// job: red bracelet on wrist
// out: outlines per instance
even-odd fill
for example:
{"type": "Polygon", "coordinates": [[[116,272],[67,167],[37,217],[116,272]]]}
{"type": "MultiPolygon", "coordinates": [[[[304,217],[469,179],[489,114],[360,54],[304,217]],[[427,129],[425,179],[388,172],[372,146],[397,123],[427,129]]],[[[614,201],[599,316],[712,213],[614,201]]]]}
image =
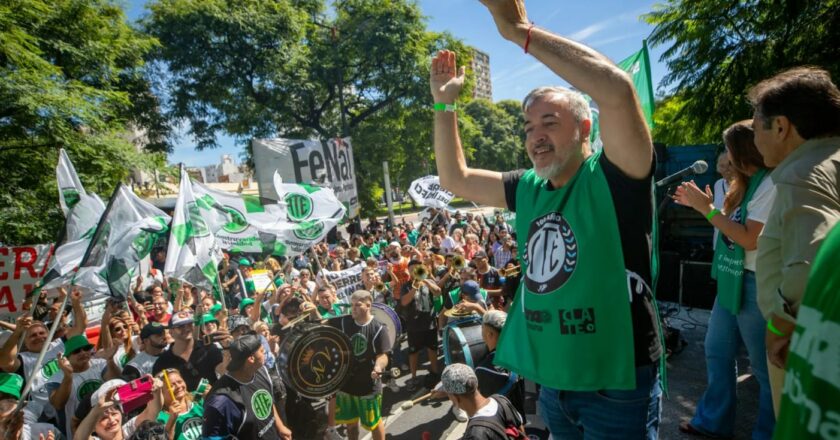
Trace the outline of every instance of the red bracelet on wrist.
{"type": "Polygon", "coordinates": [[[531,32],[535,25],[532,23],[529,27],[527,33],[526,41],[524,47],[524,53],[528,54],[528,50],[531,38],[531,32]]]}

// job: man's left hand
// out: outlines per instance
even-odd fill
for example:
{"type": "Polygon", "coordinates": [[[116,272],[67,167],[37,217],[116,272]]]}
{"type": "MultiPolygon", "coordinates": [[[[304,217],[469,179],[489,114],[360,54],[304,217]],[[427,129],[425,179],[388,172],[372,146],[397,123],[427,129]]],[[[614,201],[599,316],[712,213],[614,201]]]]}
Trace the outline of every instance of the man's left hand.
{"type": "Polygon", "coordinates": [[[786,336],[778,335],[767,329],[765,336],[765,343],[769,362],[779,368],[784,369],[787,358],[791,337],[795,328],[795,324],[783,319],[774,319],[772,314],[769,319],[775,328],[786,336]]]}

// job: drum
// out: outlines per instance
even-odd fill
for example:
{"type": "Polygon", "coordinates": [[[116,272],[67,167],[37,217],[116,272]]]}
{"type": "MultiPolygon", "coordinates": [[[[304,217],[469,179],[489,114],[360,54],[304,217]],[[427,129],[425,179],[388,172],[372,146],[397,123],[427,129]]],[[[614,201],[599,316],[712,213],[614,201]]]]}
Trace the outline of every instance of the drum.
{"type": "Polygon", "coordinates": [[[443,349],[446,366],[455,363],[463,363],[474,369],[478,362],[488,354],[488,349],[482,338],[482,325],[480,316],[473,318],[469,318],[448,324],[444,329],[443,334],[443,349]]]}
{"type": "Polygon", "coordinates": [[[372,303],[371,314],[379,321],[385,325],[387,329],[387,334],[394,347],[398,344],[397,339],[403,331],[399,317],[395,311],[387,305],[380,303],[372,303]]]}
{"type": "Polygon", "coordinates": [[[295,325],[283,337],[280,343],[276,366],[284,381],[302,396],[313,399],[323,398],[333,394],[341,388],[349,375],[351,355],[349,338],[339,330],[333,327],[316,323],[301,322],[295,325]]]}

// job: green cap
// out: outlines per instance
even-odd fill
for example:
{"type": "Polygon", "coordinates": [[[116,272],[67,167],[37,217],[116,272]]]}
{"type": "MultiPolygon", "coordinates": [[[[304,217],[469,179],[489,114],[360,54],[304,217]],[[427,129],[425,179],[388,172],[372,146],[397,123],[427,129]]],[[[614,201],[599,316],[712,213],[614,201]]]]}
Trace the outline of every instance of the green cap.
{"type": "Polygon", "coordinates": [[[0,393],[7,394],[13,396],[17,399],[20,399],[21,393],[23,386],[23,379],[20,375],[13,373],[0,373],[0,393]]]}
{"type": "Polygon", "coordinates": [[[222,305],[218,303],[216,303],[209,309],[209,313],[213,315],[214,315],[222,311],[222,305]]]}
{"type": "Polygon", "coordinates": [[[94,346],[90,343],[85,335],[81,334],[70,337],[65,343],[65,351],[64,356],[67,357],[72,353],[78,349],[86,347],[91,350],[94,346]]]}
{"type": "Polygon", "coordinates": [[[254,299],[249,298],[245,298],[240,302],[239,306],[239,310],[241,313],[244,309],[244,308],[255,303],[254,299]]]}
{"type": "Polygon", "coordinates": [[[240,266],[251,267],[251,263],[248,259],[244,258],[241,258],[238,262],[238,263],[240,266]]]}
{"type": "Polygon", "coordinates": [[[284,284],[284,280],[282,278],[278,277],[279,278],[275,278],[273,282],[274,282],[275,287],[279,287],[284,284]]]}
{"type": "Polygon", "coordinates": [[[201,316],[200,322],[202,325],[208,323],[213,322],[218,323],[218,320],[212,314],[208,313],[201,316]]]}

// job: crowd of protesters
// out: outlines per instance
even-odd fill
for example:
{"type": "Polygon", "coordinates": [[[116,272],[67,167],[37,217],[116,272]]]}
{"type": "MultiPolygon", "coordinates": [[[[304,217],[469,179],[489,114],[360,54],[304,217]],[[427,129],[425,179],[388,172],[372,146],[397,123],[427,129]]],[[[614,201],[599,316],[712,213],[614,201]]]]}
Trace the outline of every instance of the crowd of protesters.
{"type": "MultiPolygon", "coordinates": [[[[147,438],[221,438],[273,429],[278,438],[312,438],[326,429],[314,425],[318,403],[300,395],[285,382],[277,360],[286,324],[302,316],[345,328],[340,318],[354,317],[355,296],[385,305],[396,311],[404,334],[395,341],[381,341],[365,374],[381,374],[389,364],[412,374],[405,386],[412,391],[439,383],[442,368],[437,361],[441,330],[448,324],[447,311],[480,318],[490,311],[498,312],[488,325],[489,343],[499,335],[519,278],[518,248],[510,226],[499,212],[494,216],[431,209],[417,225],[403,220],[390,226],[372,218],[363,229],[344,234],[338,232],[333,244],[319,243],[305,254],[290,258],[227,252],[218,267],[221,292],[165,278],[161,272],[167,255],[164,246],[153,249],[149,272],[135,276],[131,298],[107,300],[95,344],[88,340],[90,330],[80,291],[60,289],[56,297],[43,292],[5,335],[0,356],[3,396],[8,398],[3,428],[23,438],[147,438]],[[258,381],[270,391],[276,415],[267,428],[241,410],[239,383],[258,381]],[[362,265],[360,293],[339,299],[336,287],[320,276],[322,270],[340,271],[362,265]],[[140,406],[120,404],[120,392],[127,384],[143,384],[150,398],[140,406]],[[34,382],[24,410],[10,417],[27,379],[34,382]],[[31,371],[44,344],[50,345],[40,372],[31,371]],[[57,319],[62,320],[53,339],[47,342],[50,325],[57,319]],[[258,287],[252,273],[265,274],[270,281],[258,287]],[[427,361],[429,372],[419,381],[418,368],[427,361]],[[68,293],[70,306],[59,311],[68,293]]],[[[329,398],[326,438],[342,438],[335,425],[348,424],[352,439],[356,437],[355,420],[375,434],[385,434],[379,411],[381,400],[369,404],[357,399],[359,395],[382,391],[381,385],[352,394],[342,393],[329,398]],[[365,404],[377,414],[370,421],[346,408],[365,404]]],[[[492,365],[492,355],[484,363],[489,383],[507,375],[492,365]]],[[[518,408],[523,407],[521,386],[511,391],[518,408]]],[[[452,407],[458,420],[467,420],[463,409],[452,407]]]]}

